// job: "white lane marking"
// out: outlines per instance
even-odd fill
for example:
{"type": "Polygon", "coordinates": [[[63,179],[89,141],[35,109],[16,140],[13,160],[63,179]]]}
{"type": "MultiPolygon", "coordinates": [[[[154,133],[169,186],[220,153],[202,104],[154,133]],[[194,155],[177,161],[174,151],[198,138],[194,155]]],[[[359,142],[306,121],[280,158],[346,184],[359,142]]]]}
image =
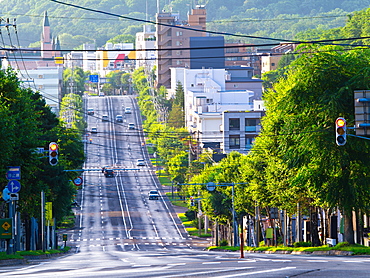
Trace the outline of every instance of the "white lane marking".
{"type": "Polygon", "coordinates": [[[296,267],[284,267],[286,268],[272,269],[264,270],[251,272],[245,273],[235,274],[220,276],[217,277],[227,278],[230,277],[242,276],[253,275],[257,274],[266,273],[282,271],[292,269],[296,269],[296,267]]]}
{"type": "Polygon", "coordinates": [[[211,264],[219,264],[222,262],[203,262],[202,264],[206,265],[211,264]]]}

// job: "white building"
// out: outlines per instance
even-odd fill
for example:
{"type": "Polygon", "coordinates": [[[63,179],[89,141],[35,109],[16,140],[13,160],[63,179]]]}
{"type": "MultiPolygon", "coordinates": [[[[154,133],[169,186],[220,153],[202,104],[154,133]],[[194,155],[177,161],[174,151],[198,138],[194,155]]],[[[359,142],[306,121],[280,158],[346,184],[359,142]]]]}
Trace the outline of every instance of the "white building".
{"type": "MultiPolygon", "coordinates": [[[[259,131],[259,118],[262,116],[264,108],[261,99],[262,85],[262,81],[258,79],[253,84],[256,88],[256,92],[244,89],[235,90],[226,90],[226,82],[233,80],[229,72],[225,69],[199,69],[171,68],[171,88],[170,92],[175,92],[178,81],[182,83],[184,91],[185,126],[191,132],[198,141],[201,146],[215,143],[219,143],[221,151],[225,153],[236,150],[243,153],[248,152],[253,139],[259,131]],[[238,129],[232,127],[231,132],[229,129],[233,122],[239,122],[238,129]],[[255,123],[253,131],[249,124],[255,123]],[[251,111],[256,111],[252,115],[251,111]],[[250,122],[246,119],[252,119],[250,122]]],[[[240,77],[239,82],[241,88],[246,86],[240,77]]],[[[237,73],[241,74],[240,69],[237,73]]]]}
{"type": "Polygon", "coordinates": [[[155,65],[156,59],[155,43],[156,41],[155,32],[151,30],[151,25],[144,25],[143,28],[143,32],[140,32],[136,33],[136,44],[135,42],[136,49],[136,63],[135,68],[143,67],[149,71],[152,70],[153,66],[155,65]]]}

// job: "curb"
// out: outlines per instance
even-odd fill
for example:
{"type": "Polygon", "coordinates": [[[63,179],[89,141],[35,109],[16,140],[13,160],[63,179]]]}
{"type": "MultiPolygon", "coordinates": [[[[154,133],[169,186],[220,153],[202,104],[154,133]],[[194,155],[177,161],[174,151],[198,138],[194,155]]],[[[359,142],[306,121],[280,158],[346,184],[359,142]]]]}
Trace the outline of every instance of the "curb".
{"type": "Polygon", "coordinates": [[[328,251],[315,251],[311,252],[305,251],[243,251],[246,253],[256,253],[275,254],[282,254],[301,255],[314,255],[333,256],[352,256],[353,254],[353,252],[349,251],[330,250],[328,251]]]}
{"type": "Polygon", "coordinates": [[[51,259],[51,258],[64,256],[71,253],[68,250],[67,252],[50,254],[34,255],[28,255],[30,256],[25,255],[23,259],[8,259],[0,260],[0,266],[7,266],[18,265],[29,264],[33,261],[36,260],[47,259],[51,259]]]}

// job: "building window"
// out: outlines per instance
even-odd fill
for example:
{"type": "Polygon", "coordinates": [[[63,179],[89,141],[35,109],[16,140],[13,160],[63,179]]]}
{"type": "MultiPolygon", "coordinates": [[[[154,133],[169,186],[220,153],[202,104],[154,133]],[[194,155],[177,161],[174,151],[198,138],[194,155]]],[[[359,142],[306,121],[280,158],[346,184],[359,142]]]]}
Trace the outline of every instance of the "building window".
{"type": "Polygon", "coordinates": [[[255,140],[255,137],[247,136],[245,138],[245,149],[247,150],[251,149],[253,144],[255,140]]]}
{"type": "Polygon", "coordinates": [[[178,55],[182,55],[182,51],[176,51],[177,56],[178,55]]]}
{"type": "Polygon", "coordinates": [[[40,90],[44,88],[44,86],[42,85],[38,85],[38,89],[40,89],[40,90]]]}
{"type": "Polygon", "coordinates": [[[230,118],[229,121],[229,130],[240,130],[240,119],[238,118],[230,118]]]}
{"type": "Polygon", "coordinates": [[[177,31],[176,34],[176,36],[182,36],[183,35],[182,31],[177,31]]]}
{"type": "Polygon", "coordinates": [[[213,103],[213,99],[206,99],[206,103],[209,104],[213,103]]]}
{"type": "Polygon", "coordinates": [[[271,66],[275,66],[275,63],[271,63],[271,66]]]}
{"type": "Polygon", "coordinates": [[[247,119],[246,117],[245,122],[245,132],[256,132],[257,120],[258,119],[247,119]]]}
{"type": "Polygon", "coordinates": [[[229,138],[229,148],[232,149],[240,149],[240,136],[238,135],[231,135],[229,138]]]}
{"type": "Polygon", "coordinates": [[[40,79],[43,79],[45,77],[42,75],[38,75],[39,80],[40,79]]]}
{"type": "Polygon", "coordinates": [[[181,65],[183,62],[182,60],[177,60],[177,65],[181,65]]]}
{"type": "Polygon", "coordinates": [[[172,33],[170,28],[167,32],[167,36],[172,36],[172,33]]]}
{"type": "Polygon", "coordinates": [[[171,40],[167,42],[167,46],[172,46],[172,41],[171,40]]]}
{"type": "Polygon", "coordinates": [[[236,88],[239,86],[237,84],[233,84],[233,87],[236,88]]]}

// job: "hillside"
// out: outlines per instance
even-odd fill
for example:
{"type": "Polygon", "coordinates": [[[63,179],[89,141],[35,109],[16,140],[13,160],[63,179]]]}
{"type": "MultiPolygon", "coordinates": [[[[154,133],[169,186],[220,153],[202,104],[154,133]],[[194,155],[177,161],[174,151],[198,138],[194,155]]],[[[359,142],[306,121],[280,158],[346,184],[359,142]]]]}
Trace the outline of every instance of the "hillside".
{"type": "MultiPolygon", "coordinates": [[[[222,0],[207,0],[198,3],[206,5],[207,13],[207,26],[209,30],[250,35],[262,37],[271,37],[292,40],[296,34],[307,29],[329,29],[344,26],[349,13],[366,8],[370,6],[370,0],[340,0],[336,1],[332,0],[325,1],[311,0],[302,1],[294,0],[229,0],[227,7],[222,0]]],[[[96,42],[97,46],[101,46],[109,39],[121,34],[134,34],[142,29],[141,22],[124,19],[71,7],[48,0],[9,0],[0,2],[1,18],[17,19],[18,37],[22,46],[28,46],[40,40],[43,13],[47,10],[53,35],[59,35],[63,49],[68,49],[76,47],[85,42],[96,42]]],[[[145,11],[148,10],[148,19],[154,22],[154,16],[156,12],[156,1],[138,0],[82,0],[77,3],[72,1],[69,2],[83,7],[145,20],[145,11]]],[[[164,4],[169,2],[160,0],[160,10],[171,10],[180,13],[181,20],[185,20],[191,1],[175,0],[170,3],[171,7],[164,4]]],[[[242,39],[229,37],[228,41],[239,41],[242,39]]],[[[245,39],[244,42],[262,43],[264,41],[253,41],[245,39]]],[[[4,35],[5,44],[11,44],[4,35]]]]}

